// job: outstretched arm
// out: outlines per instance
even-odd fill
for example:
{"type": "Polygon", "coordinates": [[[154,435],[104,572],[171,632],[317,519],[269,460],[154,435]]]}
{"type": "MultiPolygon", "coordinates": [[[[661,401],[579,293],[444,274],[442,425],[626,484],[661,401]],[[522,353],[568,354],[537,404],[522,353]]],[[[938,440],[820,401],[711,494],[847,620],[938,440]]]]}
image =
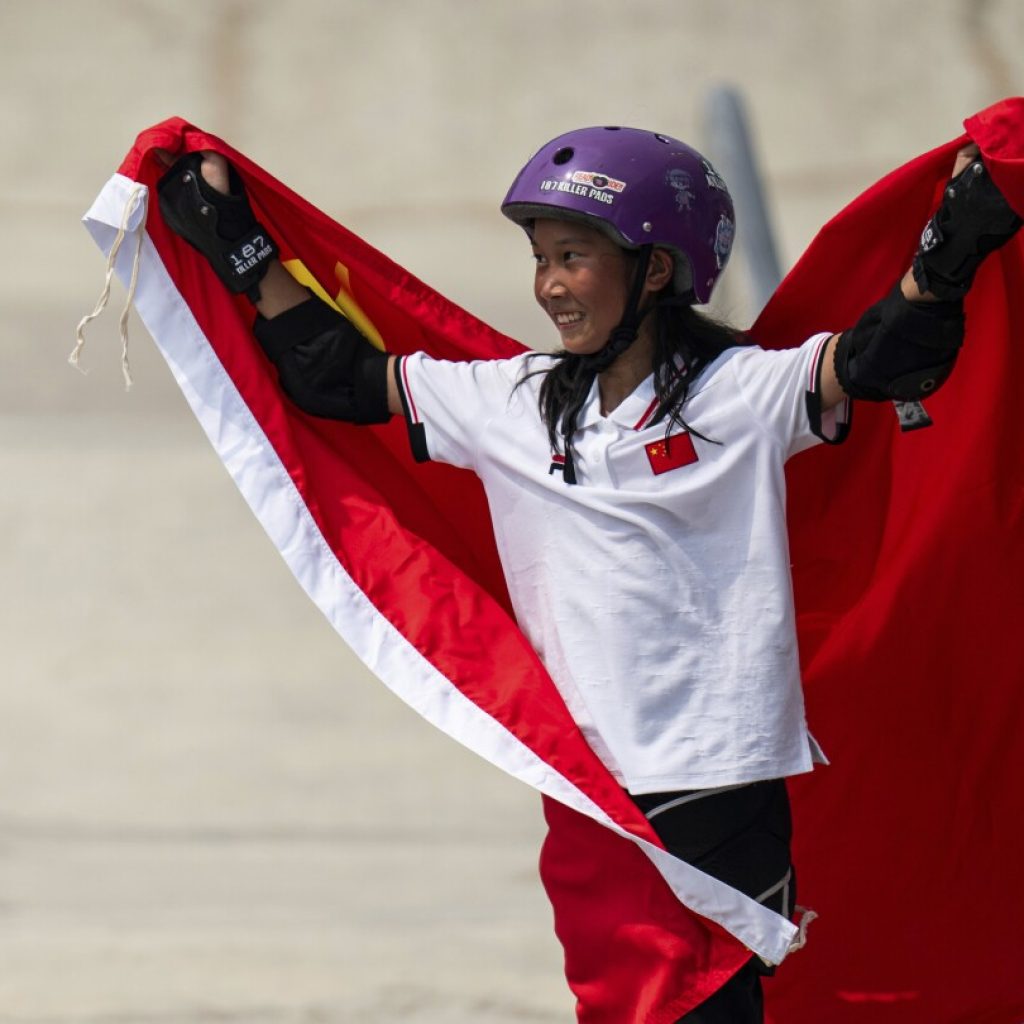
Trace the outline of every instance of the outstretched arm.
{"type": "Polygon", "coordinates": [[[166,153],[160,157],[170,169],[160,184],[161,208],[169,225],[208,258],[217,273],[232,291],[248,293],[259,315],[253,333],[277,367],[283,389],[302,409],[316,415],[364,423],[380,422],[403,411],[394,372],[395,357],[385,355],[371,345],[350,322],[316,298],[294,279],[277,257],[276,248],[244,276],[237,275],[238,254],[229,247],[258,227],[240,182],[223,155],[206,150],[183,166],[166,153]],[[203,180],[190,187],[188,175],[198,172],[203,180]]]}
{"type": "Polygon", "coordinates": [[[866,312],[855,327],[831,338],[822,366],[821,403],[825,410],[849,397],[878,401],[921,399],[939,388],[950,375],[963,338],[962,300],[980,263],[988,254],[1007,242],[1022,224],[988,176],[974,144],[959,149],[941,207],[925,228],[917,256],[895,290],[866,312]]]}

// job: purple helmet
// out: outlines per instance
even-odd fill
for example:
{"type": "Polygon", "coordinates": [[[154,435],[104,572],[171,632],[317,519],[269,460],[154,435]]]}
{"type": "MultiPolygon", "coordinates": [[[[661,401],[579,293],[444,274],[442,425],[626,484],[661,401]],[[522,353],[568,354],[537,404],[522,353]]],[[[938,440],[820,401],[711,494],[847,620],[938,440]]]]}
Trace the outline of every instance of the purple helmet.
{"type": "Polygon", "coordinates": [[[736,221],[732,200],[724,182],[707,159],[684,143],[663,134],[623,127],[594,127],[572,131],[558,137],[541,148],[520,171],[502,203],[503,214],[524,227],[536,218],[579,219],[605,231],[617,244],[633,250],[647,243],[670,250],[675,258],[675,293],[701,303],[707,302],[731,251],[736,221]]]}

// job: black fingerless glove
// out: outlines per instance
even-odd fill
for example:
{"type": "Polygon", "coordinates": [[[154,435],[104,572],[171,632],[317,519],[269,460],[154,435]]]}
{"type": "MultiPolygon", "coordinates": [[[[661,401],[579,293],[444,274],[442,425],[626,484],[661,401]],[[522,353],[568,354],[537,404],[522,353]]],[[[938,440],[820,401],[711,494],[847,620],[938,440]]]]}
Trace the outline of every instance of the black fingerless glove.
{"type": "Polygon", "coordinates": [[[235,294],[245,293],[254,304],[260,299],[259,284],[279,250],[265,228],[257,222],[240,178],[234,168],[230,169],[230,194],[224,194],[211,187],[201,175],[202,153],[192,152],[181,158],[163,175],[158,184],[159,207],[169,227],[204,256],[222,282],[235,294]]]}
{"type": "Polygon", "coordinates": [[[1021,226],[1022,222],[992,180],[980,159],[976,160],[947,184],[940,206],[923,231],[919,249],[913,260],[913,277],[922,293],[928,292],[942,300],[960,299],[967,293],[979,266],[986,256],[1007,242],[1021,226]]]}

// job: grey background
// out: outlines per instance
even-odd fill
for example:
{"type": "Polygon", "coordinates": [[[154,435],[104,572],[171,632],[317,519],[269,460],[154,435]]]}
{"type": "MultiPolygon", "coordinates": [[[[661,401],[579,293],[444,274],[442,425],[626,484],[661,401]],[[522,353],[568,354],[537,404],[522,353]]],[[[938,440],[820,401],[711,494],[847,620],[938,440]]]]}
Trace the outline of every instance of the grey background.
{"type": "MultiPolygon", "coordinates": [[[[122,391],[115,310],[91,327],[82,377],[66,365],[75,326],[100,291],[104,262],[76,221],[144,126],[176,113],[218,134],[425,279],[498,327],[541,347],[552,339],[531,298],[529,252],[495,207],[519,165],[548,137],[579,124],[622,123],[652,127],[702,144],[701,99],[720,81],[736,82],[747,97],[784,262],[793,261],[825,218],[886,170],[956,134],[965,115],[1022,87],[1024,8],[1017,0],[678,2],[415,2],[38,0],[0,3],[0,559],[0,1024],[76,1021],[443,1022],[570,1021],[573,1012],[534,863],[543,829],[535,796],[435,733],[369,678],[300,593],[213,456],[137,321],[132,322],[133,392],[122,391]]],[[[742,325],[751,319],[742,263],[727,274],[719,308],[742,325]]]]}

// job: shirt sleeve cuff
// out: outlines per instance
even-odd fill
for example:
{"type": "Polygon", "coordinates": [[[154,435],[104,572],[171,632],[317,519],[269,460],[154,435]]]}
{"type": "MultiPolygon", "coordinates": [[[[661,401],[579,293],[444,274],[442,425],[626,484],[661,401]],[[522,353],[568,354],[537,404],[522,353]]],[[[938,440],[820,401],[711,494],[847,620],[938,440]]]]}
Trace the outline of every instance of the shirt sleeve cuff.
{"type": "Polygon", "coordinates": [[[848,436],[852,425],[853,405],[852,400],[847,397],[830,409],[823,411],[821,401],[821,380],[823,365],[829,349],[828,343],[832,335],[827,335],[819,344],[813,358],[810,376],[810,386],[805,394],[806,409],[812,434],[824,443],[835,445],[843,443],[848,436]]]}
{"type": "Polygon", "coordinates": [[[403,412],[407,427],[411,452],[415,461],[419,463],[431,461],[431,457],[427,446],[425,427],[423,423],[419,418],[414,399],[409,391],[406,361],[405,357],[395,359],[394,365],[394,375],[402,406],[403,412]]]}

